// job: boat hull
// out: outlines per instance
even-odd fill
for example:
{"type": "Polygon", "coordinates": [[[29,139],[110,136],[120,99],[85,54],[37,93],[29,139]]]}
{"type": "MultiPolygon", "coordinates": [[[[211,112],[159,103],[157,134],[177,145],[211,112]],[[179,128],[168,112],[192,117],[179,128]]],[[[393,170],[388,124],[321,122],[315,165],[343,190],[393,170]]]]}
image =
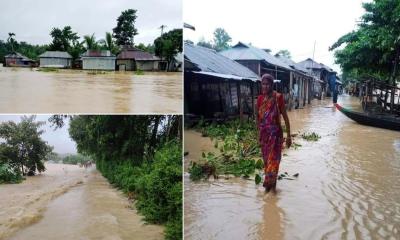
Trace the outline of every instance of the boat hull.
{"type": "Polygon", "coordinates": [[[360,124],[370,126],[381,128],[383,128],[391,130],[400,131],[400,119],[397,119],[373,115],[369,115],[365,113],[357,112],[344,108],[338,104],[335,104],[336,108],[349,118],[355,121],[360,124]]]}

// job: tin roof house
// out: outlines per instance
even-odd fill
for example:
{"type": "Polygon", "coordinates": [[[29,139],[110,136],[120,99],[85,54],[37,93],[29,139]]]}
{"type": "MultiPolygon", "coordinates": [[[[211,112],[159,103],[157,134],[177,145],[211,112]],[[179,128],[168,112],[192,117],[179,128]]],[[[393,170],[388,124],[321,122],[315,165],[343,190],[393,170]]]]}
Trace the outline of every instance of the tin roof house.
{"type": "Polygon", "coordinates": [[[72,64],[72,57],[68,52],[60,51],[46,51],[46,52],[40,55],[39,54],[40,66],[41,67],[63,68],[71,68],[72,64]]]}
{"type": "Polygon", "coordinates": [[[5,60],[4,65],[7,67],[32,67],[36,65],[35,61],[31,59],[30,59],[23,55],[17,52],[14,52],[9,54],[4,57],[5,60]]]}
{"type": "Polygon", "coordinates": [[[134,47],[129,46],[125,46],[122,50],[117,56],[117,69],[119,70],[136,71],[134,70],[152,71],[161,70],[161,66],[160,62],[162,62],[160,58],[150,53],[134,47]]]}
{"type": "Polygon", "coordinates": [[[249,69],[211,49],[206,48],[185,43],[184,48],[184,81],[185,95],[184,93],[185,113],[191,115],[202,116],[208,118],[236,116],[244,114],[249,115],[254,114],[254,108],[255,98],[259,92],[259,77],[249,69]]]}
{"type": "Polygon", "coordinates": [[[116,57],[108,50],[103,50],[99,51],[95,50],[89,50],[87,51],[81,55],[82,63],[82,69],[87,70],[115,70],[116,61],[116,57]]]}
{"type": "Polygon", "coordinates": [[[252,46],[252,45],[240,42],[229,49],[222,51],[221,54],[245,66],[250,69],[260,77],[264,74],[268,73],[275,77],[276,80],[278,80],[274,87],[278,92],[283,93],[286,101],[286,105],[289,110],[293,107],[296,108],[303,107],[306,103],[310,103],[312,94],[311,93],[311,89],[312,85],[311,81],[312,77],[305,73],[303,69],[295,64],[289,59],[276,57],[263,49],[252,46]]]}

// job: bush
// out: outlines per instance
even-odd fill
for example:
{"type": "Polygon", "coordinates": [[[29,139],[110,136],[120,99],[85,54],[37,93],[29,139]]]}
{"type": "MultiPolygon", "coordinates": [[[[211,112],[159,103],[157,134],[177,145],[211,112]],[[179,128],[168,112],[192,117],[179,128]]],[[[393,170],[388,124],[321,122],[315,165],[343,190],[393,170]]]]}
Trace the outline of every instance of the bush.
{"type": "Polygon", "coordinates": [[[9,165],[10,164],[1,164],[0,167],[0,184],[5,183],[18,183],[22,182],[23,178],[21,173],[17,170],[12,169],[9,165]]]}
{"type": "Polygon", "coordinates": [[[96,165],[100,172],[108,179],[110,183],[117,187],[129,195],[135,192],[136,206],[139,212],[144,215],[146,221],[159,224],[165,224],[166,228],[165,233],[166,239],[182,239],[182,150],[181,143],[177,141],[173,141],[166,144],[160,149],[156,151],[153,159],[151,159],[139,166],[134,166],[132,161],[111,161],[103,159],[96,160],[96,165]]]}

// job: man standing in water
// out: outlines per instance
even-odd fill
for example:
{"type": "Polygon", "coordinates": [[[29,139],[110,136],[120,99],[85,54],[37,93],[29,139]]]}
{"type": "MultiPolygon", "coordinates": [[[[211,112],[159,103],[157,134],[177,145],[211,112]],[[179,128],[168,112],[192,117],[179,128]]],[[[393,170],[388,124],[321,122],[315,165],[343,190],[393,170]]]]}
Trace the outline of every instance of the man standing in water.
{"type": "Polygon", "coordinates": [[[286,144],[288,149],[291,145],[292,141],[291,140],[289,119],[286,110],[284,100],[282,95],[273,90],[273,83],[274,79],[272,75],[268,74],[264,74],[261,79],[262,93],[257,100],[257,107],[258,113],[257,120],[257,124],[259,132],[259,141],[261,146],[261,150],[264,163],[264,167],[265,177],[263,185],[265,187],[265,191],[268,192],[271,190],[276,194],[276,184],[282,152],[282,147],[284,139],[283,136],[283,131],[280,122],[280,115],[282,115],[284,119],[287,133],[286,144]]]}

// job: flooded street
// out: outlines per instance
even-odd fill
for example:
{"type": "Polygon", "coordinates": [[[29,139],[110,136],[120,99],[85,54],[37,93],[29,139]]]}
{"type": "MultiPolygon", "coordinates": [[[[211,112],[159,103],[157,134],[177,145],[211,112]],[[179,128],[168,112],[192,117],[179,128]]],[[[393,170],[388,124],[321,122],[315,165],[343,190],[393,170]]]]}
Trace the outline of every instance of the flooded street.
{"type": "Polygon", "coordinates": [[[182,73],[173,73],[147,72],[143,75],[136,75],[132,72],[104,72],[97,74],[91,74],[87,71],[77,70],[58,70],[58,72],[40,72],[35,69],[21,68],[7,68],[0,66],[0,112],[5,113],[162,113],[182,113],[182,73]]]}
{"type": "Polygon", "coordinates": [[[0,239],[82,239],[133,239],[144,239],[148,240],[163,239],[163,226],[146,224],[135,210],[130,208],[131,204],[121,192],[111,187],[104,177],[94,168],[86,169],[73,165],[53,164],[47,164],[47,171],[41,175],[29,178],[21,184],[11,185],[5,185],[0,188],[0,205],[3,212],[0,213],[0,239]]]}
{"type": "MultiPolygon", "coordinates": [[[[278,181],[278,195],[265,194],[261,185],[257,186],[251,181],[238,178],[213,180],[192,183],[186,173],[185,178],[185,239],[393,239],[397,239],[400,234],[400,132],[364,126],[357,124],[332,107],[331,98],[323,101],[314,100],[312,106],[303,109],[290,111],[289,116],[293,133],[315,132],[322,137],[318,142],[308,142],[298,137],[294,141],[302,146],[297,149],[285,150],[280,167],[280,172],[299,173],[299,178],[293,181],[285,180],[278,181]]],[[[185,132],[185,151],[189,151],[189,155],[185,157],[185,164],[201,155],[201,151],[209,151],[214,148],[210,140],[190,130],[185,132]]],[[[360,105],[357,98],[341,95],[338,102],[343,106],[356,108],[360,105]]]]}

